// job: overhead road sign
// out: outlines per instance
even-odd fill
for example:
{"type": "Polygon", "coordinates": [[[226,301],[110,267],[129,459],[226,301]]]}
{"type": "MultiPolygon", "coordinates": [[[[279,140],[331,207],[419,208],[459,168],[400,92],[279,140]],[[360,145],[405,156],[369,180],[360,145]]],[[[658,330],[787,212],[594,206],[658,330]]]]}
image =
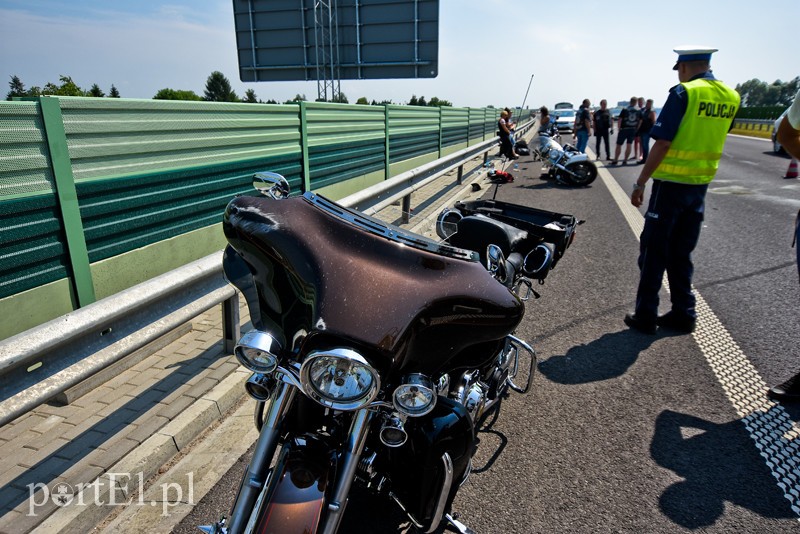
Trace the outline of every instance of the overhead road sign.
{"type": "Polygon", "coordinates": [[[315,0],[233,0],[240,77],[241,81],[299,81],[320,79],[318,69],[336,67],[339,79],[431,78],[438,76],[438,34],[439,0],[332,0],[326,3],[315,0]],[[327,11],[319,9],[319,4],[325,4],[327,11]]]}

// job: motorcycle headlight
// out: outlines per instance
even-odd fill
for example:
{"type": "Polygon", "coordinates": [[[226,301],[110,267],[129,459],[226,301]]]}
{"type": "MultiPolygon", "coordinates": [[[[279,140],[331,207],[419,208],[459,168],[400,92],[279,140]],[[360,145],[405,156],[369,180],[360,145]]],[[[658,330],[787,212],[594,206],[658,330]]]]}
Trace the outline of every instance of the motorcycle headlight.
{"type": "Polygon", "coordinates": [[[257,373],[264,374],[268,374],[274,371],[278,363],[279,355],[282,350],[280,343],[271,335],[268,333],[256,330],[252,330],[244,335],[239,341],[234,349],[234,354],[241,364],[248,369],[257,373]]]}
{"type": "Polygon", "coordinates": [[[437,394],[432,382],[427,376],[420,374],[412,374],[405,377],[402,384],[395,389],[393,396],[393,402],[396,409],[400,412],[412,417],[419,417],[427,414],[435,407],[437,394]]]}
{"type": "Polygon", "coordinates": [[[380,379],[376,370],[369,365],[365,358],[353,350],[341,348],[311,352],[302,364],[300,371],[300,379],[305,393],[320,404],[338,410],[346,411],[357,410],[370,403],[376,396],[380,387],[380,379]]]}

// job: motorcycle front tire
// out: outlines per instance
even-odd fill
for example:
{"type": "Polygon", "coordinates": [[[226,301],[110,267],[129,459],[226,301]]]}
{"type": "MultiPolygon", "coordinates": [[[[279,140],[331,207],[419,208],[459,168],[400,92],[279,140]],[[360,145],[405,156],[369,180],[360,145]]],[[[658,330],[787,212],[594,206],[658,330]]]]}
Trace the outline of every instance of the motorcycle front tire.
{"type": "Polygon", "coordinates": [[[574,174],[563,173],[563,177],[567,180],[569,184],[578,187],[584,187],[589,185],[596,179],[598,171],[594,163],[587,161],[580,161],[566,166],[567,170],[574,174]]]}

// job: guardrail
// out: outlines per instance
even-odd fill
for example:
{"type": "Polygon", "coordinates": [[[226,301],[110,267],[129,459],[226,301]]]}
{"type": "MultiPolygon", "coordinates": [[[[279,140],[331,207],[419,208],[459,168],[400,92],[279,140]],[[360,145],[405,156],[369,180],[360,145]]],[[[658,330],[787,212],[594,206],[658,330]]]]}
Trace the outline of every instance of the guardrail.
{"type": "MultiPolygon", "coordinates": [[[[239,304],[238,293],[227,283],[222,274],[221,252],[203,258],[0,342],[0,426],[10,421],[72,387],[216,305],[223,303],[223,335],[226,351],[230,353],[240,336],[239,304]]],[[[343,205],[372,214],[402,198],[405,218],[410,210],[411,194],[422,186],[455,168],[459,169],[457,183],[461,183],[464,163],[483,153],[485,160],[498,141],[494,138],[399,175],[339,201],[343,205]]],[[[518,136],[524,134],[535,122],[531,120],[517,129],[518,136]]]]}

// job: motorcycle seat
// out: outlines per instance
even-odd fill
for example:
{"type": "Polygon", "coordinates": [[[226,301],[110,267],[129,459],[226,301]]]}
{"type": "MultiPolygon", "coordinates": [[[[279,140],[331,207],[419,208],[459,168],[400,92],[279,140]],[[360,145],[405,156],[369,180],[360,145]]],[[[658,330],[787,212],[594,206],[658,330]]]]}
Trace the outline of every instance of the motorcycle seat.
{"type": "Polygon", "coordinates": [[[492,244],[499,246],[507,258],[513,251],[520,251],[524,242],[529,239],[528,232],[482,214],[477,214],[464,217],[458,221],[457,230],[448,240],[453,246],[478,252],[484,263],[486,259],[486,248],[492,244]]]}

